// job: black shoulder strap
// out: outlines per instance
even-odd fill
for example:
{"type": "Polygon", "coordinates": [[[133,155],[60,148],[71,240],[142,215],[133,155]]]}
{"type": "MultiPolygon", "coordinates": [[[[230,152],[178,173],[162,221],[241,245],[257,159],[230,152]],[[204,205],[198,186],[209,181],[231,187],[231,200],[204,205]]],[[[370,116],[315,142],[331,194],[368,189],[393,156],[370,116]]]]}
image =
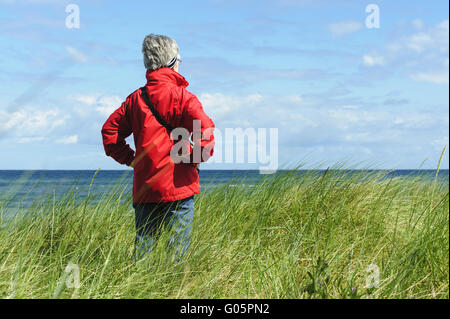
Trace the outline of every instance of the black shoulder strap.
{"type": "Polygon", "coordinates": [[[141,95],[144,100],[146,104],[149,108],[152,113],[160,124],[167,129],[169,133],[173,130],[173,127],[168,124],[160,115],[156,110],[150,100],[145,87],[141,87],[141,95]]]}

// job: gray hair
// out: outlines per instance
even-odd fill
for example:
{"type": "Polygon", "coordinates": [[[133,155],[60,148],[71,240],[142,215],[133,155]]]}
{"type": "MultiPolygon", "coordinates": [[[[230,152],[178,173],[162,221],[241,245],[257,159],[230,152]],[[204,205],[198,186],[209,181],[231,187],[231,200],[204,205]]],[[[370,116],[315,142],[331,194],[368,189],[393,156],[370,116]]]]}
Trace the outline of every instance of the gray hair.
{"type": "Polygon", "coordinates": [[[173,67],[175,65],[170,63],[178,56],[179,50],[176,41],[166,36],[153,34],[148,34],[145,38],[142,45],[142,51],[144,60],[144,64],[147,69],[156,70],[160,68],[169,66],[173,67]]]}

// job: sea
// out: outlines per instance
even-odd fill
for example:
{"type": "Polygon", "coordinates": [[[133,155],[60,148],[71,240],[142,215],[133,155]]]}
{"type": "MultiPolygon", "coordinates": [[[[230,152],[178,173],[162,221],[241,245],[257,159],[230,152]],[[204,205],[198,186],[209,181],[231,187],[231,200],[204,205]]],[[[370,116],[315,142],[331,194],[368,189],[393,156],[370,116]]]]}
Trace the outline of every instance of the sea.
{"type": "MultiPolygon", "coordinates": [[[[9,212],[31,206],[35,202],[47,198],[57,198],[69,191],[76,192],[77,200],[81,200],[89,194],[93,197],[110,192],[119,185],[121,190],[125,192],[125,197],[131,195],[133,172],[129,170],[101,170],[97,171],[91,170],[0,170],[0,209],[9,212]]],[[[262,174],[257,170],[200,170],[200,182],[202,191],[207,191],[219,185],[228,184],[234,186],[241,184],[251,186],[263,177],[268,178],[266,174],[262,174]]],[[[431,181],[436,177],[436,170],[391,170],[386,172],[385,178],[396,177],[408,178],[420,176],[431,181]]],[[[449,180],[449,169],[439,171],[437,179],[448,184],[449,180]]],[[[307,170],[297,170],[298,176],[312,172],[307,170]]],[[[314,170],[312,173],[323,174],[326,170],[314,170]]],[[[283,173],[285,171],[278,171],[271,176],[283,173]]],[[[351,173],[360,173],[360,170],[352,170],[351,173]]],[[[367,170],[363,172],[372,172],[375,170],[367,170]]]]}

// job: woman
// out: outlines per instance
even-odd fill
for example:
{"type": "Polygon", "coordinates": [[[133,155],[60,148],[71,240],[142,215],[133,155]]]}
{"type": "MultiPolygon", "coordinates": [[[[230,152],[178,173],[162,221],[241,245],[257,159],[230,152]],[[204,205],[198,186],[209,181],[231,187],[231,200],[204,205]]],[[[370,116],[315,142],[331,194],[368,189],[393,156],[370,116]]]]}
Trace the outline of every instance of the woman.
{"type": "Polygon", "coordinates": [[[130,94],[122,104],[108,119],[103,126],[102,131],[103,142],[106,154],[120,163],[134,168],[133,187],[133,205],[135,209],[136,237],[136,250],[140,255],[152,249],[158,236],[158,232],[162,225],[169,227],[173,233],[170,242],[176,249],[177,256],[182,257],[189,247],[194,213],[194,194],[200,193],[199,177],[197,167],[201,161],[206,161],[213,154],[214,138],[212,134],[214,123],[205,113],[197,97],[185,89],[189,83],[177,72],[181,60],[177,43],[171,38],[160,35],[151,34],[145,37],[142,47],[147,82],[145,86],[130,94]],[[170,134],[173,128],[182,128],[192,134],[191,145],[185,140],[173,140],[177,137],[170,134]],[[182,161],[171,156],[171,150],[180,143],[184,143],[182,149],[186,151],[181,155],[182,161]],[[124,139],[133,134],[136,152],[132,150],[124,139]],[[200,158],[193,154],[202,154],[200,158]]]}

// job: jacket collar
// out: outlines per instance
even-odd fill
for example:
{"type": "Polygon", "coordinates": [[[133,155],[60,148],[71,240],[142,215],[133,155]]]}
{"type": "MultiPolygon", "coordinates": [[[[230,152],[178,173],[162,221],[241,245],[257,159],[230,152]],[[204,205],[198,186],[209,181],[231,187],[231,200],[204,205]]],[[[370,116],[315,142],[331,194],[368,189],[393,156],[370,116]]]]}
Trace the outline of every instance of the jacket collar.
{"type": "Polygon", "coordinates": [[[151,84],[155,84],[159,82],[165,82],[172,83],[178,86],[185,87],[189,85],[188,81],[181,75],[177,72],[172,69],[167,67],[164,67],[159,69],[152,71],[154,70],[147,70],[146,73],[147,84],[149,85],[151,84]]]}

